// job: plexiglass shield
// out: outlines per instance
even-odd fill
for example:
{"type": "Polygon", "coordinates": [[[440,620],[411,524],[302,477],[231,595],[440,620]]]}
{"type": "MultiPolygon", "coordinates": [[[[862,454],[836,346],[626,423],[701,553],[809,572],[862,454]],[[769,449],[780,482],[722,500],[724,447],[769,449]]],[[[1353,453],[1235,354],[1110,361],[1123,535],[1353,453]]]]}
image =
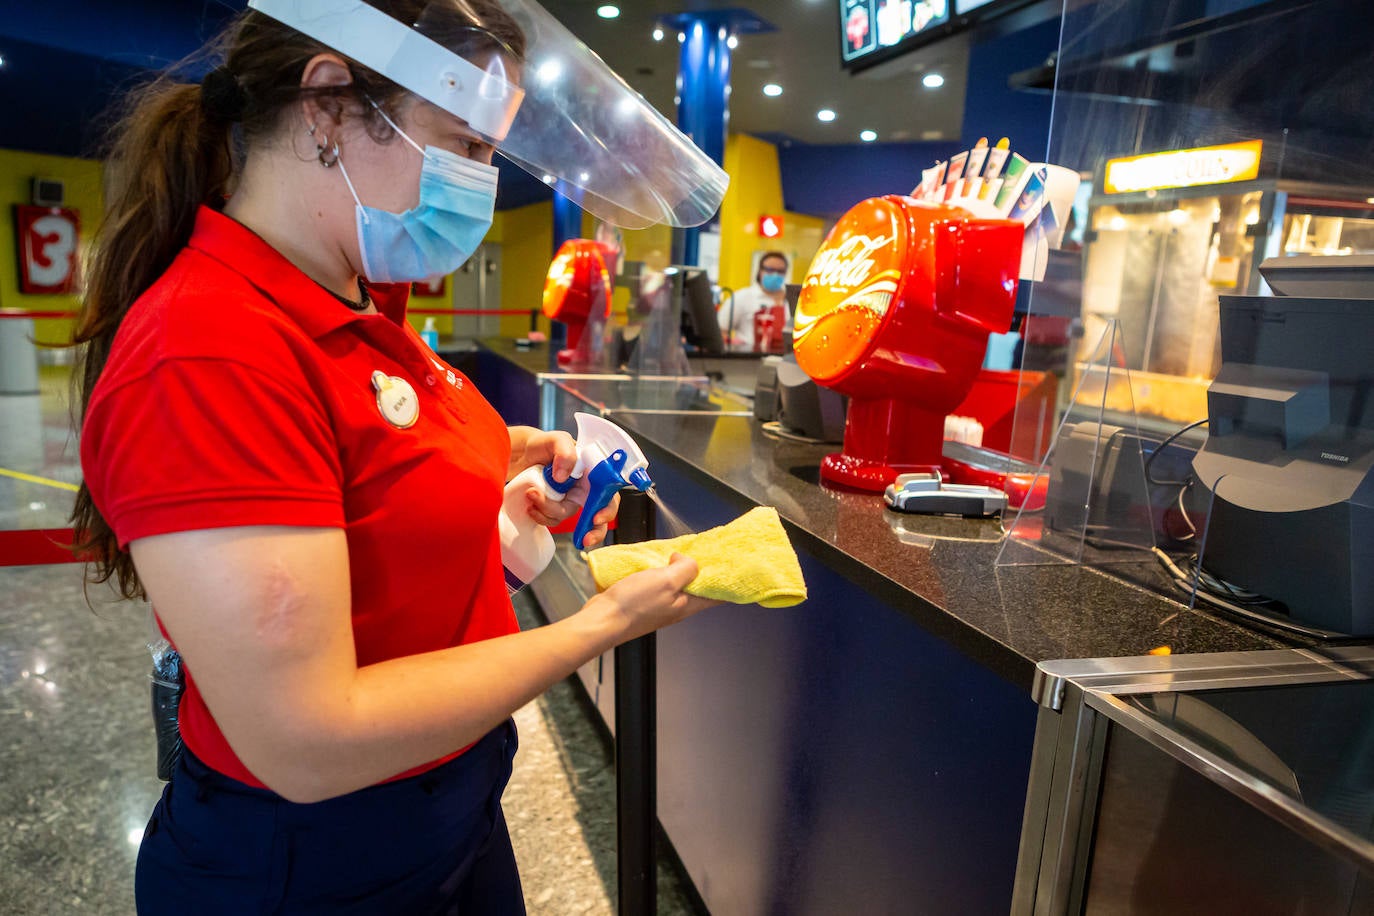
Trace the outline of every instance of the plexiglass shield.
{"type": "Polygon", "coordinates": [[[663,223],[679,227],[699,226],[716,214],[729,180],[725,172],[534,0],[497,0],[497,6],[524,34],[523,56],[496,36],[503,31],[463,0],[434,0],[414,23],[404,23],[361,0],[250,0],[249,7],[300,31],[458,117],[495,146],[501,154],[599,218],[628,229],[663,223]]]}

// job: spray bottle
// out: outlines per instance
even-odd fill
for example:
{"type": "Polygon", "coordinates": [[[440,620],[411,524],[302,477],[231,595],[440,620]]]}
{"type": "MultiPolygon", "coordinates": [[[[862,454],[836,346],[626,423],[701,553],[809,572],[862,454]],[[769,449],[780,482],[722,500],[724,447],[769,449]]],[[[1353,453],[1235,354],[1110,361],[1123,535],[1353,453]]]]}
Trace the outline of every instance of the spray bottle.
{"type": "Polygon", "coordinates": [[[610,504],[618,490],[630,485],[646,493],[654,485],[647,472],[647,460],[637,445],[624,430],[602,417],[580,412],[575,415],[577,426],[576,448],[578,460],[568,479],[560,483],[553,480],[552,465],[528,467],[507,484],[499,521],[503,563],[508,590],[512,594],[522,588],[545,568],[552,558],[555,548],[550,531],[529,516],[525,494],[531,486],[541,487],[548,499],[561,500],[585,474],[588,480],[589,490],[574,532],[573,543],[580,550],[593,525],[595,515],[610,504]]]}

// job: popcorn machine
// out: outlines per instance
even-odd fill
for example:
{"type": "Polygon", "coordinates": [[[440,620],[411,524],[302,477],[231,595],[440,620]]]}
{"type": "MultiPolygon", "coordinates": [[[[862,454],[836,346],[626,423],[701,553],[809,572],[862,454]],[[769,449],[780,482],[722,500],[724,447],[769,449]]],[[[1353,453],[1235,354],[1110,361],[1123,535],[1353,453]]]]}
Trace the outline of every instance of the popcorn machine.
{"type": "MultiPolygon", "coordinates": [[[[1156,420],[1161,429],[1207,416],[1206,389],[1220,367],[1219,296],[1269,294],[1258,267],[1267,258],[1304,254],[1336,255],[1374,253],[1374,187],[1358,188],[1259,178],[1261,141],[1238,143],[1107,160],[1094,185],[1084,237],[1082,347],[1091,347],[1111,318],[1120,321],[1125,363],[1135,381],[1134,406],[1145,424],[1156,420]]],[[[1128,393],[1115,392],[1107,406],[1127,410],[1128,393]]]]}

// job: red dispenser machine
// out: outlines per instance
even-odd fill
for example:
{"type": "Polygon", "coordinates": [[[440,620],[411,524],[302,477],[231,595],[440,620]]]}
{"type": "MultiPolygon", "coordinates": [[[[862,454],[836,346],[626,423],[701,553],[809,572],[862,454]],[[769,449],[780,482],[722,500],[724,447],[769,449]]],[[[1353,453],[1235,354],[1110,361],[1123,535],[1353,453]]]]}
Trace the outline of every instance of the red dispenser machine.
{"type": "Polygon", "coordinates": [[[846,213],[828,235],[805,277],[794,317],[794,347],[798,363],[816,382],[850,396],[843,452],[825,457],[820,474],[829,482],[880,492],[900,474],[940,470],[945,417],[965,399],[982,365],[990,333],[1010,331],[1025,228],[1018,220],[977,218],[962,208],[893,195],[865,200],[846,213]]]}
{"type": "Polygon", "coordinates": [[[602,244],[589,239],[570,239],[560,247],[552,262],[546,277],[542,299],[542,310],[547,318],[564,323],[568,331],[567,348],[557,354],[559,366],[593,366],[599,364],[603,346],[603,332],[610,313],[612,287],[602,244]]]}

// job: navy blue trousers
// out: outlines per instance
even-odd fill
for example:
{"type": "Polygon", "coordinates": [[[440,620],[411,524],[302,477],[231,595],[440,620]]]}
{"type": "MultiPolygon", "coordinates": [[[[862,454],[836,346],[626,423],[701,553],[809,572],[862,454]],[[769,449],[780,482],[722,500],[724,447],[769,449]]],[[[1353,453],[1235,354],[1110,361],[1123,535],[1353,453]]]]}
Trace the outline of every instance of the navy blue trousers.
{"type": "Polygon", "coordinates": [[[138,855],[136,882],[137,912],[142,916],[295,913],[364,914],[471,914],[505,916],[525,913],[520,882],[500,802],[517,746],[516,726],[509,719],[460,757],[424,774],[314,804],[293,804],[270,791],[251,787],[220,774],[185,751],[150,819],[138,855]]]}

